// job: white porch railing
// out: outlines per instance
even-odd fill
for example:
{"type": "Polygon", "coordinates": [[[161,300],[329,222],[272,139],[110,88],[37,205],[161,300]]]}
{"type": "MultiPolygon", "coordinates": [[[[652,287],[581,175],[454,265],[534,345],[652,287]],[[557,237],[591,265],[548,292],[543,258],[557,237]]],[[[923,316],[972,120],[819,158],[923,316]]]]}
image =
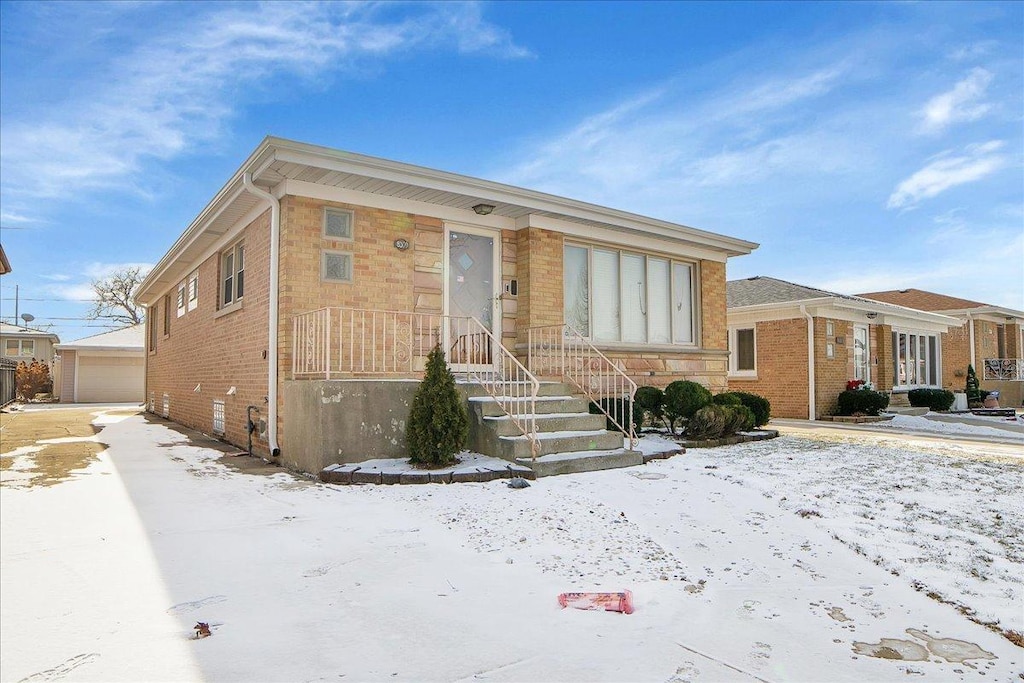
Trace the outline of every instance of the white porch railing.
{"type": "Polygon", "coordinates": [[[493,334],[475,318],[410,312],[344,308],[325,308],[297,315],[293,320],[292,374],[295,379],[400,376],[421,376],[425,367],[427,355],[439,343],[454,374],[463,374],[495,400],[530,444],[533,458],[539,453],[535,415],[539,382],[493,334]]]}
{"type": "Polygon", "coordinates": [[[637,385],[616,365],[580,334],[567,325],[553,325],[528,328],[528,365],[532,372],[539,376],[554,376],[570,383],[601,409],[604,414],[628,440],[632,449],[638,443],[633,420],[633,404],[637,385]]]}
{"type": "Polygon", "coordinates": [[[997,380],[1024,381],[1024,359],[984,359],[984,380],[997,380]]]}

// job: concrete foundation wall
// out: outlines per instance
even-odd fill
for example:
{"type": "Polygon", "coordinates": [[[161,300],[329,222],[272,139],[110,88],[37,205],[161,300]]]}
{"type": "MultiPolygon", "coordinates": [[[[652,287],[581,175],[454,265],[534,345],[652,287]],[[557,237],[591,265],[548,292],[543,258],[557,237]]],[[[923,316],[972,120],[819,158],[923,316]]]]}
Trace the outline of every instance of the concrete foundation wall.
{"type": "Polygon", "coordinates": [[[316,474],[326,465],[355,463],[377,458],[408,458],[405,439],[406,424],[419,381],[415,380],[288,380],[283,385],[284,410],[283,418],[287,426],[282,451],[283,464],[290,468],[316,474]]]}

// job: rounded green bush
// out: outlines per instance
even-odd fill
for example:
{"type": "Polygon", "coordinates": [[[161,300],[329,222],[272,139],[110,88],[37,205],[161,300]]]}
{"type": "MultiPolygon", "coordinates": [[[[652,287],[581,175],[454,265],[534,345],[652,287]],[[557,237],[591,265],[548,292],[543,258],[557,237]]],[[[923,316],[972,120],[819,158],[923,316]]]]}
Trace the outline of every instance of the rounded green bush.
{"type": "Polygon", "coordinates": [[[656,421],[660,422],[664,420],[665,402],[664,391],[657,387],[647,386],[637,388],[634,398],[634,403],[642,413],[648,415],[651,421],[656,421]]]}
{"type": "Polygon", "coordinates": [[[710,404],[698,410],[690,417],[686,427],[686,437],[692,440],[703,440],[716,439],[724,434],[727,424],[732,420],[727,406],[710,404]]]}
{"type": "Polygon", "coordinates": [[[730,435],[742,432],[748,431],[753,428],[755,419],[753,412],[745,406],[741,405],[725,405],[724,407],[728,412],[728,421],[725,426],[724,435],[730,435]]]}
{"type": "Polygon", "coordinates": [[[669,384],[665,390],[665,414],[670,422],[670,426],[674,429],[677,422],[688,420],[694,416],[696,412],[711,403],[712,396],[709,390],[699,383],[686,380],[678,380],[669,384]]]}
{"type": "Polygon", "coordinates": [[[860,389],[856,390],[846,390],[838,395],[838,409],[837,414],[843,416],[851,416],[857,414],[876,416],[889,405],[889,397],[886,393],[869,390],[860,389]]]}
{"type": "Polygon", "coordinates": [[[768,423],[771,415],[770,406],[770,402],[765,398],[756,394],[745,392],[728,392],[740,399],[741,403],[752,411],[754,415],[754,427],[759,427],[768,423]]]}
{"type": "Polygon", "coordinates": [[[921,388],[908,391],[908,399],[912,407],[926,407],[933,411],[947,411],[953,404],[955,397],[953,393],[948,390],[921,388]]]}
{"type": "Polygon", "coordinates": [[[738,406],[743,405],[742,400],[736,394],[729,392],[724,392],[714,396],[712,400],[713,403],[719,405],[729,405],[738,406]]]}

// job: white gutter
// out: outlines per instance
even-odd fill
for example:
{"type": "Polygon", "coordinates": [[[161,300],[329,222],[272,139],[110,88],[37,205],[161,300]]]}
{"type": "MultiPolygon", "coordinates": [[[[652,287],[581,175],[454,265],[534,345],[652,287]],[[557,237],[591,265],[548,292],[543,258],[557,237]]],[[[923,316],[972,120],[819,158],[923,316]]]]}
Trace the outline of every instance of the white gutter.
{"type": "Polygon", "coordinates": [[[269,307],[268,316],[268,418],[267,422],[268,436],[268,445],[271,457],[279,457],[280,450],[277,440],[278,388],[278,343],[280,235],[280,202],[272,194],[254,185],[251,171],[243,174],[244,189],[255,195],[270,202],[271,210],[269,307]]]}
{"type": "Polygon", "coordinates": [[[800,311],[806,318],[808,322],[808,400],[809,404],[808,419],[813,421],[816,417],[816,394],[815,390],[814,331],[814,319],[807,311],[805,305],[801,304],[800,311]]]}
{"type": "Polygon", "coordinates": [[[966,315],[968,320],[969,330],[970,359],[970,363],[976,372],[977,368],[975,354],[975,322],[971,312],[967,310],[966,315]]]}

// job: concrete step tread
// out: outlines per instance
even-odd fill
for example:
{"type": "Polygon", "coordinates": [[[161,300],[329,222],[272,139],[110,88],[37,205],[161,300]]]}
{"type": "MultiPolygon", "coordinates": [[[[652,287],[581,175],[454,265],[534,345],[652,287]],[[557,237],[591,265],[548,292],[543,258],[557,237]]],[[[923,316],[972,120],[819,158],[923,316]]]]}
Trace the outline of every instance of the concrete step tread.
{"type": "MultiPolygon", "coordinates": [[[[537,435],[538,440],[543,440],[565,438],[594,436],[598,436],[606,434],[615,434],[611,431],[603,430],[560,431],[558,432],[538,432],[537,435]]],[[[527,440],[527,436],[522,435],[516,436],[500,436],[499,439],[512,441],[527,440]]]]}
{"type": "MultiPolygon", "coordinates": [[[[547,413],[525,414],[516,414],[516,418],[521,419],[528,419],[532,417],[538,420],[577,417],[591,417],[593,414],[586,412],[573,412],[571,413],[547,413]]],[[[483,420],[497,421],[510,420],[511,416],[506,414],[498,416],[485,416],[483,420]]]]}
{"type": "MultiPolygon", "coordinates": [[[[499,400],[504,401],[512,401],[517,402],[530,400],[530,397],[518,397],[504,396],[496,398],[486,395],[484,396],[476,396],[467,398],[469,401],[478,402],[495,402],[499,400]]],[[[568,394],[563,396],[537,396],[534,400],[539,401],[553,401],[573,399],[577,398],[568,394]]]]}
{"type": "Polygon", "coordinates": [[[559,462],[559,461],[583,459],[598,458],[605,456],[616,456],[629,452],[628,449],[622,448],[618,449],[594,450],[559,452],[539,456],[534,460],[528,457],[521,457],[516,459],[517,463],[529,466],[532,462],[540,463],[559,462]]]}

